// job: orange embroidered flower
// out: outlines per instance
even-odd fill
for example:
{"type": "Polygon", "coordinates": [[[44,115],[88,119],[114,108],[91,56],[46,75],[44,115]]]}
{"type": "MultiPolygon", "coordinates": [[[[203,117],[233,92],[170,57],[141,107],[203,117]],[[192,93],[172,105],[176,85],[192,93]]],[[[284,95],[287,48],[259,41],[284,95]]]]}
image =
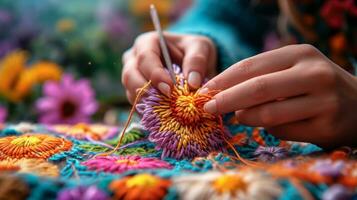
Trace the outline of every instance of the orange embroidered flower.
{"type": "Polygon", "coordinates": [[[62,138],[55,137],[48,135],[25,134],[27,135],[15,136],[11,136],[0,138],[0,160],[9,159],[16,158],[14,159],[29,158],[37,158],[46,159],[57,153],[69,150],[72,146],[71,142],[62,138]]]}
{"type": "Polygon", "coordinates": [[[113,181],[110,185],[110,189],[114,192],[115,198],[116,199],[128,200],[133,199],[141,199],[152,200],[163,199],[167,193],[168,189],[171,185],[171,181],[149,174],[140,174],[130,177],[126,177],[122,179],[113,181]]]}
{"type": "Polygon", "coordinates": [[[46,161],[41,159],[9,159],[1,161],[0,162],[0,171],[15,171],[21,173],[30,173],[35,174],[41,176],[58,177],[59,175],[59,170],[57,166],[46,161]]]}
{"type": "Polygon", "coordinates": [[[50,128],[57,132],[61,134],[72,137],[76,139],[83,140],[88,139],[99,140],[103,140],[112,138],[117,132],[117,128],[98,124],[93,124],[89,125],[84,123],[78,123],[78,124],[71,126],[73,125],[55,125],[50,128]]]}

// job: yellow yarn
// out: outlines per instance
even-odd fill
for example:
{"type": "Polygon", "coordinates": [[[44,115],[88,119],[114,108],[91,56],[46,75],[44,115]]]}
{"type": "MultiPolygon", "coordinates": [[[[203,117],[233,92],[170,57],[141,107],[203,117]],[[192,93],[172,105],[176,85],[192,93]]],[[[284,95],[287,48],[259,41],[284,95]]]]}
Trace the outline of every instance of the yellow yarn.
{"type": "Polygon", "coordinates": [[[150,187],[154,186],[158,183],[158,179],[154,176],[150,174],[140,174],[131,178],[126,182],[126,186],[130,188],[131,187],[138,187],[136,186],[143,187],[150,187]]]}

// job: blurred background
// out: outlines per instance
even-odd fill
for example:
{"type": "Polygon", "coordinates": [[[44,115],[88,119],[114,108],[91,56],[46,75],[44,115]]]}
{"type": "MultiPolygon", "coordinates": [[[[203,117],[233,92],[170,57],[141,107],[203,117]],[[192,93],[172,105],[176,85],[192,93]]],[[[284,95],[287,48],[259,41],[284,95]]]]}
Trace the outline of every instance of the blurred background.
{"type": "Polygon", "coordinates": [[[149,4],[155,3],[163,25],[168,26],[176,20],[191,5],[191,0],[76,0],[65,3],[61,0],[18,0],[0,0],[0,123],[26,121],[52,123],[71,123],[97,121],[114,124],[121,120],[125,120],[127,111],[130,106],[127,101],[120,80],[122,67],[121,56],[124,51],[129,48],[137,35],[143,32],[153,30],[149,14],[149,4]]]}

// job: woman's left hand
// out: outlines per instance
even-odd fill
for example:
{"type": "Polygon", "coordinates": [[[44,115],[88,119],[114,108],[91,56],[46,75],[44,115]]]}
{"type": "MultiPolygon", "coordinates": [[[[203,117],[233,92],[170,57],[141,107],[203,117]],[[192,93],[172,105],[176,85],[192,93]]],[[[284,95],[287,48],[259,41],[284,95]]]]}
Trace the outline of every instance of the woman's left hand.
{"type": "Polygon", "coordinates": [[[334,63],[311,45],[303,44],[301,45],[292,45],[266,52],[238,62],[208,82],[200,92],[204,94],[208,90],[219,90],[212,100],[206,103],[204,107],[207,112],[220,114],[235,111],[239,122],[246,125],[264,127],[271,133],[281,139],[315,143],[323,147],[334,147],[342,145],[356,145],[357,141],[357,79],[334,63]]]}

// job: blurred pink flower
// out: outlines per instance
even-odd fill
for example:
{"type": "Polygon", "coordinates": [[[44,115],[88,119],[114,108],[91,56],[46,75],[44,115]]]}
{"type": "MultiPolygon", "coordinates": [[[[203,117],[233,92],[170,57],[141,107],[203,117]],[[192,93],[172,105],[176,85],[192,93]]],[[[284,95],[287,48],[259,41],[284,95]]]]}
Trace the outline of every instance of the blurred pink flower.
{"type": "Polygon", "coordinates": [[[156,158],[148,158],[135,155],[130,155],[126,156],[98,156],[89,160],[81,163],[86,166],[91,170],[108,172],[113,173],[121,173],[125,172],[129,170],[134,170],[157,169],[170,169],[171,165],[164,161],[160,160],[156,158]]]}
{"type": "Polygon", "coordinates": [[[8,113],[7,114],[7,109],[5,107],[1,106],[0,107],[0,123],[1,123],[5,122],[6,118],[8,113]]]}
{"type": "Polygon", "coordinates": [[[90,85],[89,81],[85,79],[78,80],[74,80],[73,75],[65,74],[60,82],[49,81],[44,84],[43,91],[44,97],[40,98],[36,103],[36,107],[38,111],[41,115],[39,119],[39,122],[49,124],[60,123],[73,124],[81,122],[87,122],[90,120],[90,116],[95,113],[98,107],[97,103],[95,99],[95,94],[93,90],[90,85]]]}

